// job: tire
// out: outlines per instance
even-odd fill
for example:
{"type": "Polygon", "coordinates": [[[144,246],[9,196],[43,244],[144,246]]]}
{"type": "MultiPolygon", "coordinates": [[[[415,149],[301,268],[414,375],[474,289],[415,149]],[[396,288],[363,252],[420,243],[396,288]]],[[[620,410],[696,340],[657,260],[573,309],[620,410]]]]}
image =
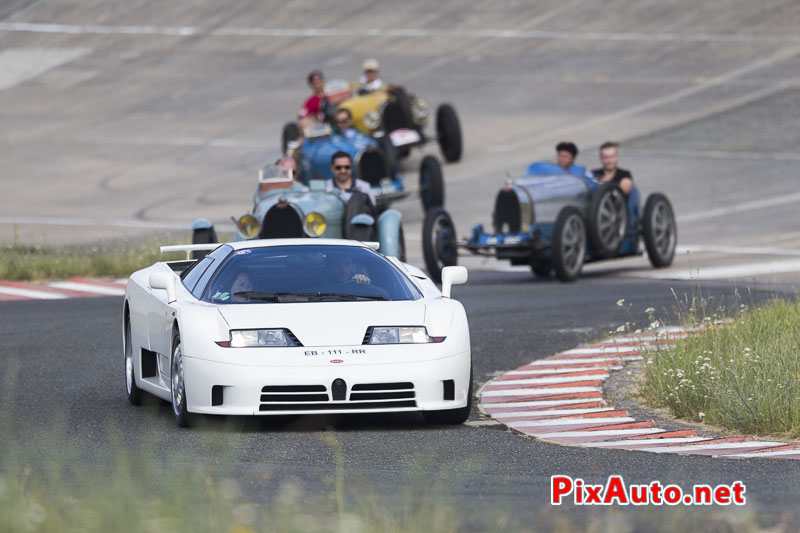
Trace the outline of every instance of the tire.
{"type": "Polygon", "coordinates": [[[436,207],[426,211],[423,227],[423,254],[426,267],[431,278],[437,283],[441,283],[441,270],[446,266],[453,266],[457,264],[456,233],[451,218],[444,208],[436,207]]]}
{"type": "Polygon", "coordinates": [[[189,414],[187,408],[187,403],[183,367],[183,354],[180,334],[177,330],[173,333],[172,350],[172,355],[170,365],[171,370],[170,375],[170,383],[172,411],[178,427],[188,427],[189,423],[189,414]]]}
{"type": "Polygon", "coordinates": [[[444,204],[444,186],[442,170],[438,160],[433,155],[426,155],[423,159],[420,166],[420,195],[423,207],[426,211],[435,207],[442,207],[444,204]]]}
{"type": "Polygon", "coordinates": [[[553,269],[550,262],[532,262],[530,263],[532,273],[538,278],[549,278],[553,269]]]}
{"type": "Polygon", "coordinates": [[[555,222],[551,246],[553,267],[559,280],[566,282],[573,281],[579,276],[585,256],[586,242],[586,233],[584,220],[579,211],[573,207],[565,207],[560,212],[555,222]]]}
{"type": "MultiPolygon", "coordinates": [[[[211,228],[193,229],[192,244],[202,244],[217,243],[218,239],[213,225],[211,228]]],[[[196,260],[204,257],[210,252],[205,250],[192,252],[192,258],[196,260]]]]}
{"type": "Polygon", "coordinates": [[[404,231],[401,223],[399,230],[398,241],[398,259],[402,262],[406,262],[406,248],[405,244],[404,231]]]}
{"type": "Polygon", "coordinates": [[[138,406],[142,404],[142,390],[137,386],[135,378],[135,372],[134,361],[131,337],[131,332],[130,319],[126,311],[124,322],[124,357],[126,381],[126,393],[128,400],[131,405],[138,406]]]}
{"type": "Polygon", "coordinates": [[[423,415],[426,422],[432,424],[454,425],[464,423],[470,416],[472,408],[473,386],[473,376],[472,367],[470,367],[470,375],[469,379],[467,404],[465,407],[449,410],[427,411],[423,411],[423,415]]]}
{"type": "Polygon", "coordinates": [[[625,195],[616,183],[603,183],[592,195],[589,211],[588,230],[588,236],[593,254],[603,258],[613,257],[617,256],[625,238],[627,227],[627,203],[625,195]]]}
{"type": "Polygon", "coordinates": [[[660,193],[654,193],[649,196],[645,204],[643,213],[642,230],[649,260],[654,268],[661,268],[669,266],[673,261],[677,239],[677,228],[672,207],[666,196],[660,193]]]}
{"type": "Polygon", "coordinates": [[[291,141],[297,141],[301,137],[301,133],[299,125],[297,122],[292,121],[285,124],[282,131],[281,142],[281,146],[282,154],[285,155],[287,154],[288,144],[291,141]]]}
{"type": "Polygon", "coordinates": [[[437,120],[436,125],[438,142],[442,153],[446,161],[450,163],[460,161],[462,154],[462,139],[460,123],[455,110],[450,104],[441,104],[437,111],[437,120]]]}

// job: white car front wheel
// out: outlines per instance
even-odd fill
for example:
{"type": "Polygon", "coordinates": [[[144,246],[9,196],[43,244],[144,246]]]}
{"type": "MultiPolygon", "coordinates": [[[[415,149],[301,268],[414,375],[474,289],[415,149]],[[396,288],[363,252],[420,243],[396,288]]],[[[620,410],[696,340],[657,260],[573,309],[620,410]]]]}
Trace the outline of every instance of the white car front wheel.
{"type": "Polygon", "coordinates": [[[173,412],[177,424],[181,427],[186,427],[189,425],[185,387],[184,376],[184,363],[182,347],[180,339],[180,334],[176,331],[173,336],[173,349],[171,367],[171,400],[173,412]]]}

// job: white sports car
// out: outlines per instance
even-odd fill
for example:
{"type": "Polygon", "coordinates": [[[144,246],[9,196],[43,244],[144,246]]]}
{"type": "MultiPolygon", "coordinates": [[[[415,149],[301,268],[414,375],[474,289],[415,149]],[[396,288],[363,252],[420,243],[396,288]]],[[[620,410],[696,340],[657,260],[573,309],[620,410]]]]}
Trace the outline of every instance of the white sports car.
{"type": "Polygon", "coordinates": [[[421,411],[429,423],[462,423],[470,415],[472,392],[471,351],[467,318],[462,304],[450,298],[451,285],[467,282],[465,267],[447,267],[442,273],[442,292],[420,269],[377,253],[374,244],[340,240],[272,239],[221,244],[162,247],[162,251],[214,250],[201,259],[158,263],[134,273],[128,281],[123,313],[124,354],[127,395],[131,404],[140,405],[144,391],[171,402],[177,424],[187,426],[190,413],[230,415],[266,415],[421,411]]]}

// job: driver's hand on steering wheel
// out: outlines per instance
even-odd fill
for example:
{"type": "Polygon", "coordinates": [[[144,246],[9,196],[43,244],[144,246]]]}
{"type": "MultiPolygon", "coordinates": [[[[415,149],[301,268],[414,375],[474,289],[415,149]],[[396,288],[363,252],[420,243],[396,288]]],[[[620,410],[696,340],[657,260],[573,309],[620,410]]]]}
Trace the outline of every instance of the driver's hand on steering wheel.
{"type": "Polygon", "coordinates": [[[353,281],[360,284],[367,284],[371,283],[371,279],[365,274],[360,273],[356,273],[351,279],[353,281]]]}

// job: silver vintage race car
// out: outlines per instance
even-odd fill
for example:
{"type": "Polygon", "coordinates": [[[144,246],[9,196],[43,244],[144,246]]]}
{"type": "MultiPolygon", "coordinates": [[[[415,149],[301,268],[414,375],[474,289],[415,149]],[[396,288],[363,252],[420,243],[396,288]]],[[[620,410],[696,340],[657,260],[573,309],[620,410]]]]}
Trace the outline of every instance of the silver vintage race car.
{"type": "Polygon", "coordinates": [[[600,183],[588,176],[554,172],[554,165],[538,164],[545,172],[530,174],[505,184],[496,197],[491,231],[487,231],[482,224],[475,225],[467,240],[458,241],[451,216],[442,208],[431,209],[426,214],[423,230],[423,248],[425,264],[432,278],[437,279],[443,267],[457,264],[458,250],[465,250],[473,254],[510,260],[513,265],[529,265],[536,276],[549,276],[553,270],[560,281],[573,281],[579,276],[583,263],[642,254],[639,241],[643,239],[649,260],[657,268],[669,266],[672,262],[677,241],[677,229],[672,207],[666,196],[660,193],[651,194],[641,209],[638,189],[634,187],[627,198],[615,183],[600,183]]]}

